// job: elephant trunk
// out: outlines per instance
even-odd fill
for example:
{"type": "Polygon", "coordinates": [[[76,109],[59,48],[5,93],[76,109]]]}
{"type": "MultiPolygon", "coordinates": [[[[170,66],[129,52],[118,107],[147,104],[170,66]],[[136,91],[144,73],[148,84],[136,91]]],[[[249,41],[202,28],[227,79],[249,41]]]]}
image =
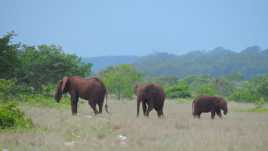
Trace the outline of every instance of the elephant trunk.
{"type": "Polygon", "coordinates": [[[228,112],[227,102],[225,100],[223,110],[225,116],[228,112]]]}
{"type": "Polygon", "coordinates": [[[59,102],[62,97],[62,93],[57,91],[54,96],[54,99],[57,101],[55,102],[59,102]]]}
{"type": "Polygon", "coordinates": [[[59,102],[62,97],[63,91],[62,93],[61,87],[62,81],[60,81],[58,85],[55,93],[54,98],[56,101],[57,102],[59,102]]]}
{"type": "Polygon", "coordinates": [[[228,111],[227,107],[223,109],[223,112],[225,116],[228,112],[228,111]]]}

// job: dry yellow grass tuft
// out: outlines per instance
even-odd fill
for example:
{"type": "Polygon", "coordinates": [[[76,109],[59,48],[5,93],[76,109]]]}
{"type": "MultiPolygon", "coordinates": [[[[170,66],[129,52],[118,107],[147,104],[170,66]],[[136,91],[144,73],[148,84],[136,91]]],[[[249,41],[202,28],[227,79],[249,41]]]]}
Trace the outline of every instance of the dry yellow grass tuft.
{"type": "Polygon", "coordinates": [[[105,114],[94,116],[92,111],[87,104],[80,104],[78,111],[79,116],[71,116],[70,110],[66,109],[47,108],[23,106],[24,111],[32,118],[37,128],[31,131],[19,132],[0,132],[0,147],[10,150],[82,150],[102,150],[106,151],[117,150],[139,151],[143,150],[150,151],[198,151],[256,151],[268,151],[268,113],[231,112],[235,109],[241,109],[249,107],[251,105],[245,104],[230,103],[230,112],[222,120],[218,118],[211,120],[209,114],[203,114],[200,120],[192,118],[191,111],[191,104],[177,104],[170,101],[166,101],[164,112],[165,112],[166,119],[158,119],[155,111],[151,111],[150,118],[146,118],[142,116],[136,118],[136,101],[109,101],[111,115],[105,114]]]}

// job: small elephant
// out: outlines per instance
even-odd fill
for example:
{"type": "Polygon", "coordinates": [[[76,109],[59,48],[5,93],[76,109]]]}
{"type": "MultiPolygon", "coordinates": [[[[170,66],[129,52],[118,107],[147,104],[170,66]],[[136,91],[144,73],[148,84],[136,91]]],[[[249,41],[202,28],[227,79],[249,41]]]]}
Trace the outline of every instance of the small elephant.
{"type": "Polygon", "coordinates": [[[225,116],[226,115],[228,111],[227,102],[223,99],[225,98],[214,96],[201,96],[197,98],[192,102],[192,113],[194,117],[196,117],[200,118],[201,113],[203,112],[208,113],[206,112],[211,112],[211,119],[214,119],[215,115],[215,112],[221,119],[222,117],[221,110],[223,110],[225,116]]]}
{"type": "Polygon", "coordinates": [[[134,88],[135,95],[137,96],[137,118],[139,115],[140,102],[142,105],[144,116],[149,116],[149,114],[154,108],[157,112],[158,117],[162,117],[163,115],[163,110],[165,98],[165,94],[163,90],[160,85],[154,84],[146,84],[142,85],[136,85],[134,88]]]}
{"type": "Polygon", "coordinates": [[[59,102],[63,94],[67,92],[70,94],[71,98],[71,107],[72,115],[76,115],[77,113],[77,108],[79,97],[89,101],[88,102],[88,103],[94,111],[95,115],[99,113],[102,113],[102,109],[105,96],[106,100],[105,109],[108,114],[107,96],[107,92],[105,87],[102,81],[95,77],[87,79],[77,76],[72,76],[70,77],[64,77],[63,80],[60,80],[57,86],[57,89],[54,97],[57,102],[59,102]],[[96,109],[96,105],[98,105],[99,109],[99,110],[96,109]]]}

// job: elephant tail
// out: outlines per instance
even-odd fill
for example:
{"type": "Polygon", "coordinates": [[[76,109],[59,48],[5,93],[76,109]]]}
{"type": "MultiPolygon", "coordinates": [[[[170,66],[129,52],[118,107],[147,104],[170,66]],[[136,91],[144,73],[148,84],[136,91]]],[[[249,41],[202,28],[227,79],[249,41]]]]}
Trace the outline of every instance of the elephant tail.
{"type": "Polygon", "coordinates": [[[109,113],[108,108],[107,100],[108,98],[108,93],[106,91],[105,98],[106,102],[105,103],[105,110],[108,114],[109,113]]]}

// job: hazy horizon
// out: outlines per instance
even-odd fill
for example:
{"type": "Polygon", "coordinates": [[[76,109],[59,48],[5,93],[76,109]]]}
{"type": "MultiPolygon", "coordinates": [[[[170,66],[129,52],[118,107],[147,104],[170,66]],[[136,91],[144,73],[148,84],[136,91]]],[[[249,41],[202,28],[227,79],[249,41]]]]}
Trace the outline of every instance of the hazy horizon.
{"type": "Polygon", "coordinates": [[[264,49],[268,49],[267,29],[268,25],[267,10],[268,1],[262,0],[257,1],[245,0],[231,1],[233,0],[217,1],[210,0],[202,1],[177,1],[173,0],[163,1],[143,1],[139,0],[135,1],[126,1],[122,0],[110,1],[77,1],[67,2],[62,0],[56,1],[49,0],[45,1],[33,1],[35,0],[21,1],[12,0],[3,2],[0,11],[1,24],[0,25],[0,36],[3,36],[6,32],[15,31],[18,35],[14,41],[30,45],[49,44],[61,45],[66,53],[73,53],[82,57],[115,56],[142,56],[157,52],[165,52],[178,55],[197,50],[204,50],[208,51],[220,46],[237,52],[242,50],[248,47],[257,45],[264,49]]]}

